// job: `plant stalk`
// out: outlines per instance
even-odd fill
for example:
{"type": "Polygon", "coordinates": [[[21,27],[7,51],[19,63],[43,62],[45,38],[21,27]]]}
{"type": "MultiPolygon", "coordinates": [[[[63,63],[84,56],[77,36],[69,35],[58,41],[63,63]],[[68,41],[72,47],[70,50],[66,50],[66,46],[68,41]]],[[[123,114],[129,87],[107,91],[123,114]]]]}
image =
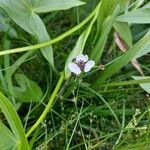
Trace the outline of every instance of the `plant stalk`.
{"type": "Polygon", "coordinates": [[[30,137],[28,136],[36,129],[46,116],[49,111],[51,108],[56,96],[57,96],[57,94],[64,80],[64,73],[61,73],[61,75],[56,86],[54,91],[51,96],[47,105],[45,109],[39,118],[36,122],[30,129],[26,134],[26,137],[30,137]]]}

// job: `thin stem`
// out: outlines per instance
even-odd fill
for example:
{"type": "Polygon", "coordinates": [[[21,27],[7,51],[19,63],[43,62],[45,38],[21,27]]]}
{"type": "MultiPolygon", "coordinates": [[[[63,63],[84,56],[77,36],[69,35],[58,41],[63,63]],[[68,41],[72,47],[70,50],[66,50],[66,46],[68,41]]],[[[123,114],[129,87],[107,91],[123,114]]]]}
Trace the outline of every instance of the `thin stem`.
{"type": "Polygon", "coordinates": [[[55,89],[51,96],[47,105],[45,109],[39,118],[36,122],[26,134],[26,137],[30,137],[28,136],[36,129],[46,116],[49,111],[51,108],[56,96],[57,96],[57,94],[63,82],[64,78],[64,73],[61,73],[61,75],[55,89]]]}
{"type": "Polygon", "coordinates": [[[79,24],[68,31],[57,37],[49,41],[38,44],[32,46],[28,46],[20,48],[16,48],[3,51],[0,51],[0,55],[4,55],[8,54],[21,52],[26,51],[37,49],[51,45],[61,40],[70,35],[81,28],[83,26],[94,16],[97,11],[97,10],[99,7],[99,5],[97,5],[97,7],[92,11],[90,15],[86,18],[79,24]]]}
{"type": "Polygon", "coordinates": [[[104,84],[99,87],[105,86],[109,87],[118,86],[124,86],[131,85],[140,84],[149,83],[150,82],[150,78],[146,78],[148,79],[133,80],[128,81],[116,82],[111,83],[107,84],[104,84]]]}
{"type": "MultiPolygon", "coordinates": [[[[80,119],[80,117],[82,113],[82,110],[83,110],[83,102],[79,114],[77,109],[77,113],[78,113],[77,120],[75,124],[74,128],[69,141],[67,145],[66,150],[69,150],[69,146],[70,146],[73,137],[76,129],[80,119]]],[[[75,104],[75,105],[77,105],[75,104]]],[[[75,102],[76,103],[76,102],[75,102]]]]}

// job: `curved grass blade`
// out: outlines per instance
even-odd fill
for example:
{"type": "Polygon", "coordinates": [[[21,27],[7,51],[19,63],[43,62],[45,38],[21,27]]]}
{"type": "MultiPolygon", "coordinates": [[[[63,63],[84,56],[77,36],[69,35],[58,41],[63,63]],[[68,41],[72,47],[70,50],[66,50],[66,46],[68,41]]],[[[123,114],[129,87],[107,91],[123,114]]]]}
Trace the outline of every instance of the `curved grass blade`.
{"type": "Polygon", "coordinates": [[[132,47],[125,53],[124,54],[117,58],[107,65],[105,69],[100,76],[92,85],[93,86],[99,85],[103,83],[106,79],[118,71],[128,63],[142,50],[149,45],[150,45],[150,30],[143,38],[132,47]]]}
{"type": "Polygon", "coordinates": [[[118,22],[114,22],[113,26],[115,30],[119,33],[120,37],[124,40],[129,47],[131,47],[133,45],[132,40],[132,36],[130,28],[128,24],[129,23],[118,22]]]}
{"type": "Polygon", "coordinates": [[[150,94],[150,77],[146,76],[133,76],[131,77],[137,81],[140,80],[149,79],[149,82],[145,83],[138,84],[146,91],[146,92],[150,94]]]}
{"type": "Polygon", "coordinates": [[[120,128],[121,126],[120,122],[117,116],[114,111],[106,100],[97,92],[93,89],[87,86],[85,86],[86,88],[87,89],[92,93],[94,94],[102,100],[106,105],[111,112],[114,117],[116,121],[120,128]]]}
{"type": "Polygon", "coordinates": [[[100,36],[95,47],[92,51],[91,55],[91,59],[95,61],[96,63],[96,65],[99,61],[99,59],[100,59],[104,49],[108,36],[109,33],[112,28],[114,22],[120,10],[120,8],[118,4],[114,10],[113,14],[107,18],[102,27],[100,36]]]}
{"type": "Polygon", "coordinates": [[[22,124],[16,111],[12,105],[6,97],[0,92],[0,107],[6,118],[16,138],[17,142],[17,146],[19,150],[29,150],[29,146],[27,140],[25,136],[25,132],[24,132],[22,124]]]}
{"type": "Polygon", "coordinates": [[[150,22],[150,9],[139,9],[134,11],[128,12],[122,15],[117,17],[116,20],[117,21],[122,22],[135,23],[140,24],[138,23],[143,24],[149,24],[150,22]]]}
{"type": "Polygon", "coordinates": [[[17,145],[16,141],[17,141],[13,133],[1,122],[0,123],[0,149],[3,150],[7,150],[14,149],[17,145]]]}
{"type": "Polygon", "coordinates": [[[33,5],[34,12],[39,13],[44,13],[52,11],[60,10],[64,10],[77,6],[85,4],[86,3],[78,0],[41,0],[43,1],[39,0],[38,0],[35,2],[35,0],[31,0],[36,3],[37,4],[33,5]]]}

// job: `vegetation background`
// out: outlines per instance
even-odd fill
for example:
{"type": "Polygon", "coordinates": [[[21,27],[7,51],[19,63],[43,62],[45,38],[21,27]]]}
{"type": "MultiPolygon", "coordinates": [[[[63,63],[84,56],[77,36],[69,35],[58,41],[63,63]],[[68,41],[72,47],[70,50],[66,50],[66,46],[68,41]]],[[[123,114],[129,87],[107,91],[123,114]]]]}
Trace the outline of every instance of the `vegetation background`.
{"type": "Polygon", "coordinates": [[[149,0],[49,0],[0,0],[0,150],[35,150],[64,150],[85,150],[112,150],[150,150],[150,145],[150,53],[150,4],[149,0]],[[71,74],[68,65],[76,56],[83,53],[88,55],[90,59],[94,60],[96,64],[94,68],[88,73],[83,73],[79,76],[71,74]]]}

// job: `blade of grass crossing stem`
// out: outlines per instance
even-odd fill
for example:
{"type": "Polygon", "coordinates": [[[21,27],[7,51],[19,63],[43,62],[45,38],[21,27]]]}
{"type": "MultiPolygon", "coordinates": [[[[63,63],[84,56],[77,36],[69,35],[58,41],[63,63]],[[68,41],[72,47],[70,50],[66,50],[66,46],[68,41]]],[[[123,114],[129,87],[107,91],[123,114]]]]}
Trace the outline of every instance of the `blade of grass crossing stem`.
{"type": "Polygon", "coordinates": [[[107,103],[103,97],[97,92],[93,89],[87,86],[85,86],[86,88],[87,89],[92,93],[96,95],[98,97],[104,102],[111,112],[116,120],[117,123],[120,128],[121,126],[121,125],[117,116],[109,104],[110,103],[107,103]]]}
{"type": "Polygon", "coordinates": [[[70,138],[66,148],[66,150],[67,150],[71,149],[69,148],[73,137],[75,133],[78,123],[79,123],[82,112],[83,108],[83,103],[80,110],[79,113],[77,109],[77,114],[78,114],[76,122],[74,126],[73,131],[70,138]]]}
{"type": "Polygon", "coordinates": [[[109,33],[112,28],[114,22],[116,17],[117,17],[118,14],[120,9],[119,5],[118,4],[115,8],[113,13],[112,16],[108,17],[106,21],[104,23],[102,27],[101,33],[99,38],[94,49],[92,51],[91,56],[90,58],[94,60],[96,64],[98,63],[100,58],[101,58],[102,52],[103,54],[104,49],[108,36],[109,33]]]}
{"type": "Polygon", "coordinates": [[[28,51],[20,57],[15,61],[11,67],[12,68],[9,68],[10,71],[8,72],[12,75],[13,75],[17,69],[18,69],[20,65],[24,63],[26,60],[26,58],[27,60],[29,56],[33,54],[34,51],[28,51]]]}
{"type": "Polygon", "coordinates": [[[26,138],[25,135],[22,124],[18,115],[16,111],[12,105],[6,97],[0,92],[0,107],[6,118],[15,136],[17,140],[18,148],[20,150],[29,150],[29,146],[26,138]]]}
{"type": "Polygon", "coordinates": [[[112,63],[109,63],[109,64],[105,69],[100,76],[92,85],[93,86],[99,85],[103,83],[106,79],[118,71],[133,59],[142,49],[150,44],[150,30],[143,38],[132,47],[125,53],[119,57],[112,61],[112,63]]]}

